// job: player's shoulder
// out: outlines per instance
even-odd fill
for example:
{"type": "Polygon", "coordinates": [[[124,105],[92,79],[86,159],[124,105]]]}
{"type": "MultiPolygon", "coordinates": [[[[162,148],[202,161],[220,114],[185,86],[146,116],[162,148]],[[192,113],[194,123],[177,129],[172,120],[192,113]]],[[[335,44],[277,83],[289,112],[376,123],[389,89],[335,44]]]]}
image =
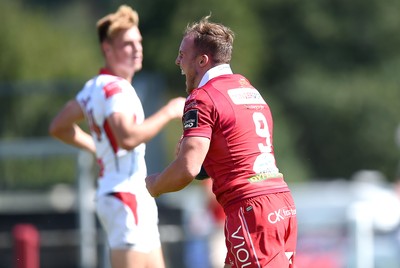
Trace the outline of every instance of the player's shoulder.
{"type": "Polygon", "coordinates": [[[213,101],[212,102],[212,98],[207,91],[207,89],[203,87],[199,87],[190,92],[190,93],[186,99],[185,107],[185,111],[195,108],[197,109],[200,107],[212,105],[213,101]]]}
{"type": "Polygon", "coordinates": [[[95,78],[95,82],[98,93],[100,93],[106,97],[107,98],[111,97],[115,95],[123,92],[127,90],[132,90],[133,88],[131,84],[126,80],[120,77],[106,74],[100,74],[95,78]]]}
{"type": "Polygon", "coordinates": [[[91,98],[100,99],[107,99],[120,93],[127,92],[132,92],[133,88],[131,84],[126,80],[122,78],[116,76],[105,74],[100,74],[93,77],[87,81],[82,89],[77,96],[83,97],[87,96],[91,96],[91,98]]]}

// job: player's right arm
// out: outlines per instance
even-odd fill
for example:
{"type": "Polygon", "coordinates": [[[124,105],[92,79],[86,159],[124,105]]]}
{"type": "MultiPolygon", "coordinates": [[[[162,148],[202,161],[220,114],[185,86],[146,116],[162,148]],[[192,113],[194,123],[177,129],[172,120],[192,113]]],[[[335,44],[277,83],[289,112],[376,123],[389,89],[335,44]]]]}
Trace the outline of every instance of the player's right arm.
{"type": "Polygon", "coordinates": [[[140,144],[148,141],[158,134],[165,125],[170,121],[182,117],[185,99],[181,97],[179,97],[169,101],[169,102],[154,114],[148,118],[141,124],[136,124],[132,118],[132,117],[120,112],[113,112],[107,119],[108,124],[113,132],[119,146],[124,149],[130,150],[136,147],[140,144]]]}
{"type": "Polygon", "coordinates": [[[206,156],[210,145],[210,139],[203,137],[186,137],[183,138],[177,158],[161,173],[149,175],[146,179],[146,186],[150,194],[155,197],[165,193],[178,191],[184,188],[194,180],[198,174],[206,156]]]}
{"type": "Polygon", "coordinates": [[[77,123],[85,119],[84,114],[79,104],[76,100],[70,100],[53,119],[49,127],[49,134],[65,143],[87,150],[90,152],[95,153],[95,145],[93,140],[91,136],[80,128],[77,123]]]}

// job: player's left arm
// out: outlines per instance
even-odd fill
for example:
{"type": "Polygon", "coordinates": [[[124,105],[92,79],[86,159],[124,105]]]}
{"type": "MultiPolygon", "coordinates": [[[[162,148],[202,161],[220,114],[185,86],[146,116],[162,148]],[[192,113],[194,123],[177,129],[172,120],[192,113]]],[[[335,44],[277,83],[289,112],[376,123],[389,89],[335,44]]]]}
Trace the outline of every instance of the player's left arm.
{"type": "Polygon", "coordinates": [[[49,132],[51,136],[60,140],[65,143],[72,145],[76,147],[84,149],[90,152],[95,153],[95,145],[93,140],[91,136],[80,128],[77,123],[85,119],[84,114],[78,102],[74,99],[68,102],[54,118],[51,123],[49,127],[49,132]]]}
{"type": "Polygon", "coordinates": [[[203,137],[184,137],[181,142],[179,152],[176,159],[161,173],[151,175],[146,178],[146,185],[148,190],[152,196],[156,197],[164,193],[178,191],[184,188],[193,181],[200,171],[200,170],[210,146],[210,139],[203,137]]]}

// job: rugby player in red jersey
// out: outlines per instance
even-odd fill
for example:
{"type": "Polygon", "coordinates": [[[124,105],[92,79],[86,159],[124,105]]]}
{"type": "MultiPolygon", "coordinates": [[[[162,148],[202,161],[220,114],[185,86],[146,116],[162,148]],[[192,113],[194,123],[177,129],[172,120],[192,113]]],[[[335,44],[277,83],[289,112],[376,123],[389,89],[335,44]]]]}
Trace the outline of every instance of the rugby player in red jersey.
{"type": "Polygon", "coordinates": [[[181,190],[196,178],[202,166],[213,181],[212,188],[217,200],[222,206],[226,215],[225,224],[225,234],[227,253],[224,267],[243,267],[294,268],[297,234],[296,208],[290,190],[276,164],[273,143],[273,122],[270,108],[261,95],[243,75],[233,73],[229,65],[232,53],[234,34],[229,28],[221,24],[210,22],[208,16],[195,23],[187,26],[179,50],[176,63],[186,77],[186,90],[189,95],[186,100],[183,119],[183,135],[177,157],[161,174],[154,174],[146,178],[147,190],[156,197],[164,193],[181,190]]]}

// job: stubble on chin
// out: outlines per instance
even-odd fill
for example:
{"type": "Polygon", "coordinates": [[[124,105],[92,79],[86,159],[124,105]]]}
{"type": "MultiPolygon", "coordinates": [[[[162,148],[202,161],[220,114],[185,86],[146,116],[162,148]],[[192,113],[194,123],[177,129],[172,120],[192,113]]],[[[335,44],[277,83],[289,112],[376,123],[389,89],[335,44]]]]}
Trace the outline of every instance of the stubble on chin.
{"type": "Polygon", "coordinates": [[[189,94],[196,88],[194,79],[190,79],[189,81],[186,77],[186,92],[189,94]]]}
{"type": "Polygon", "coordinates": [[[186,92],[189,96],[193,90],[193,89],[186,88],[186,92]]]}
{"type": "Polygon", "coordinates": [[[192,84],[190,84],[186,83],[186,91],[189,96],[194,89],[195,89],[192,84]]]}

